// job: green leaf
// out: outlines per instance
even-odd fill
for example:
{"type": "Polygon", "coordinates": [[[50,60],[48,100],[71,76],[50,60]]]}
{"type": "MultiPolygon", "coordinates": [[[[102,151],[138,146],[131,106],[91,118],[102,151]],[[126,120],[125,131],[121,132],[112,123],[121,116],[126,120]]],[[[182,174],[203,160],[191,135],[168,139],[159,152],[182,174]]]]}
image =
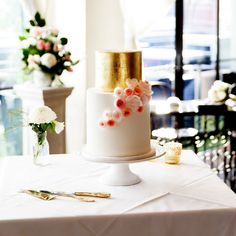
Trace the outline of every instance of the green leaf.
{"type": "Polygon", "coordinates": [[[38,22],[38,26],[42,27],[46,25],[46,21],[43,19],[42,19],[38,22]]]}
{"type": "Polygon", "coordinates": [[[26,37],[24,36],[19,36],[19,40],[22,41],[26,39],[26,37]]]}
{"type": "Polygon", "coordinates": [[[31,26],[35,26],[35,22],[32,20],[28,21],[30,22],[31,26]]]}
{"type": "Polygon", "coordinates": [[[36,22],[39,23],[41,19],[40,13],[37,11],[35,15],[35,17],[34,17],[36,22]]]}
{"type": "Polygon", "coordinates": [[[63,38],[60,39],[62,45],[66,45],[68,41],[68,39],[63,37],[63,38]]]}

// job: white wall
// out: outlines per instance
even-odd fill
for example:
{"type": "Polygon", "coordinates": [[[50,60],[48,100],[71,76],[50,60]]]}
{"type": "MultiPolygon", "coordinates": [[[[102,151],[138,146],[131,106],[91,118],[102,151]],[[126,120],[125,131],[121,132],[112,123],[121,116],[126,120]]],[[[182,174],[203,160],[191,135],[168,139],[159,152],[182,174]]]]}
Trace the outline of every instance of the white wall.
{"type": "Polygon", "coordinates": [[[86,105],[85,100],[87,87],[93,87],[95,83],[94,55],[96,50],[107,49],[122,49],[124,44],[123,33],[123,21],[119,4],[119,0],[61,0],[59,1],[55,1],[55,20],[54,25],[58,27],[62,36],[68,37],[69,41],[68,46],[75,58],[80,58],[81,60],[80,64],[75,67],[75,71],[72,73],[63,74],[63,77],[67,84],[75,87],[73,93],[67,102],[66,129],[67,127],[67,153],[77,153],[85,142],[86,135],[86,118],[85,109],[86,105]]]}
{"type": "Polygon", "coordinates": [[[86,74],[88,82],[88,87],[93,87],[95,83],[95,51],[105,49],[120,49],[124,48],[124,32],[123,21],[119,4],[119,0],[87,0],[86,3],[86,53],[87,57],[86,74]]]}
{"type": "Polygon", "coordinates": [[[85,70],[85,62],[86,58],[85,54],[85,47],[86,43],[85,38],[85,26],[86,0],[62,0],[58,1],[55,1],[55,12],[54,25],[59,29],[61,36],[64,36],[68,38],[68,43],[67,47],[72,53],[72,59],[80,59],[80,63],[74,67],[74,71],[69,73],[69,72],[63,74],[62,78],[66,85],[75,87],[72,94],[67,100],[66,122],[67,136],[67,153],[78,153],[79,148],[84,139],[84,135],[82,134],[81,129],[83,129],[84,117],[83,113],[81,111],[85,103],[85,96],[84,92],[86,87],[85,70]]]}

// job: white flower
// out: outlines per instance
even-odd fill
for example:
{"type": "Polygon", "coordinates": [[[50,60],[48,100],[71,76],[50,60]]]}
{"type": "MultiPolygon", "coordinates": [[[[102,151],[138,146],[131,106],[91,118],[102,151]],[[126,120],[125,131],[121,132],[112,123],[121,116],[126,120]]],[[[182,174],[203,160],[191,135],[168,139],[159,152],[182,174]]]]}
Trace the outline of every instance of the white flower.
{"type": "Polygon", "coordinates": [[[124,92],[122,88],[116,87],[114,90],[114,96],[116,97],[123,98],[124,96],[124,92]]]}
{"type": "Polygon", "coordinates": [[[30,36],[35,37],[37,37],[41,35],[43,31],[43,28],[38,26],[33,27],[31,28],[29,34],[30,32],[30,36]]]}
{"type": "Polygon", "coordinates": [[[30,47],[31,44],[32,46],[36,45],[36,39],[32,37],[29,37],[29,38],[22,41],[22,48],[26,48],[26,49],[30,47]]]}
{"type": "Polygon", "coordinates": [[[45,67],[51,68],[57,64],[57,60],[55,56],[56,55],[54,55],[50,53],[45,53],[45,54],[41,56],[41,61],[42,65],[47,66],[45,67]]]}
{"type": "Polygon", "coordinates": [[[148,97],[152,95],[152,91],[151,86],[147,81],[140,81],[139,84],[139,86],[141,90],[143,95],[148,96],[148,97]]]}
{"type": "Polygon", "coordinates": [[[126,97],[126,107],[127,107],[133,110],[137,110],[141,105],[142,107],[142,102],[139,96],[135,95],[131,95],[131,96],[126,97]]]}
{"type": "Polygon", "coordinates": [[[55,131],[57,134],[61,133],[64,129],[64,122],[62,122],[54,121],[55,127],[55,131]]]}
{"type": "Polygon", "coordinates": [[[29,123],[37,124],[48,123],[49,123],[55,120],[57,117],[56,113],[50,108],[47,106],[42,106],[40,107],[39,107],[30,112],[29,117],[29,123]]]}
{"type": "Polygon", "coordinates": [[[223,82],[219,80],[216,80],[213,85],[213,87],[214,89],[219,91],[223,91],[227,90],[230,86],[230,84],[223,82]]]}
{"type": "Polygon", "coordinates": [[[138,80],[133,78],[134,79],[128,79],[127,78],[126,83],[128,87],[129,88],[130,88],[134,89],[138,84],[138,80]]]}
{"type": "Polygon", "coordinates": [[[220,102],[224,100],[227,96],[227,93],[225,91],[219,90],[219,91],[213,88],[211,88],[208,92],[208,99],[213,102],[220,102]]]}

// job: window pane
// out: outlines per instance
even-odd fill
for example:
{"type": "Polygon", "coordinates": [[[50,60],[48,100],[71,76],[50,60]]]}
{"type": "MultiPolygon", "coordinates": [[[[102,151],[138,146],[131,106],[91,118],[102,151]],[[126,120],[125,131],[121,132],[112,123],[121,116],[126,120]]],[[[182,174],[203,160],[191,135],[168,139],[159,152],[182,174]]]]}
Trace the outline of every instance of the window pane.
{"type": "Polygon", "coordinates": [[[0,15],[0,88],[11,86],[15,81],[19,81],[21,72],[20,65],[20,59],[19,42],[18,38],[22,30],[22,13],[20,4],[18,0],[1,0],[0,3],[1,14],[0,15]]]}
{"type": "Polygon", "coordinates": [[[184,99],[187,100],[197,98],[206,98],[208,89],[215,77],[216,45],[216,18],[217,10],[216,5],[217,1],[213,0],[206,0],[202,1],[194,0],[184,0],[184,15],[183,50],[184,76],[183,74],[184,86],[184,99]]]}
{"type": "Polygon", "coordinates": [[[172,90],[174,83],[174,77],[175,51],[175,5],[174,3],[167,15],[162,19],[154,24],[153,24],[152,28],[143,35],[138,39],[138,44],[142,51],[144,68],[144,72],[143,74],[145,79],[151,81],[152,84],[161,85],[154,91],[153,98],[157,98],[160,99],[168,97],[172,94],[172,90]]]}

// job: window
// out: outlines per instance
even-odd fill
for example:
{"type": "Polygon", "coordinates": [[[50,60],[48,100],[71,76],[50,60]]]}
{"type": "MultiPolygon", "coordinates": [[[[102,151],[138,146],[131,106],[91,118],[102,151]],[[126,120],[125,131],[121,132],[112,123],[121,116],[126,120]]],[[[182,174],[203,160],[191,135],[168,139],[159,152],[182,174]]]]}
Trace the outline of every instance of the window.
{"type": "MultiPolygon", "coordinates": [[[[217,51],[217,0],[207,0],[203,1],[191,0],[176,0],[174,5],[163,20],[154,24],[152,30],[147,32],[139,38],[139,46],[143,49],[144,69],[144,74],[146,78],[154,83],[157,81],[166,82],[171,88],[173,93],[185,100],[203,98],[207,97],[207,89],[216,77],[217,51]],[[180,71],[178,67],[182,68],[180,71]],[[205,91],[204,93],[200,91],[205,91]]],[[[224,7],[221,8],[221,14],[227,15],[227,8],[224,1],[224,7]]],[[[220,18],[221,23],[226,20],[224,18],[220,18]]],[[[224,25],[228,25],[226,22],[224,25]]]]}
{"type": "Polygon", "coordinates": [[[0,15],[0,89],[5,89],[3,88],[11,87],[15,82],[21,79],[20,73],[21,75],[20,55],[19,46],[19,42],[18,37],[22,31],[22,10],[20,5],[19,0],[1,0],[0,3],[1,14],[0,15]]]}
{"type": "Polygon", "coordinates": [[[16,98],[12,91],[6,89],[10,88],[17,82],[21,80],[21,57],[19,47],[19,42],[18,37],[22,31],[22,11],[21,6],[18,0],[1,0],[0,3],[1,14],[0,15],[0,156],[22,154],[22,125],[20,121],[18,121],[22,119],[16,114],[21,108],[21,102],[19,98],[16,98]]]}

